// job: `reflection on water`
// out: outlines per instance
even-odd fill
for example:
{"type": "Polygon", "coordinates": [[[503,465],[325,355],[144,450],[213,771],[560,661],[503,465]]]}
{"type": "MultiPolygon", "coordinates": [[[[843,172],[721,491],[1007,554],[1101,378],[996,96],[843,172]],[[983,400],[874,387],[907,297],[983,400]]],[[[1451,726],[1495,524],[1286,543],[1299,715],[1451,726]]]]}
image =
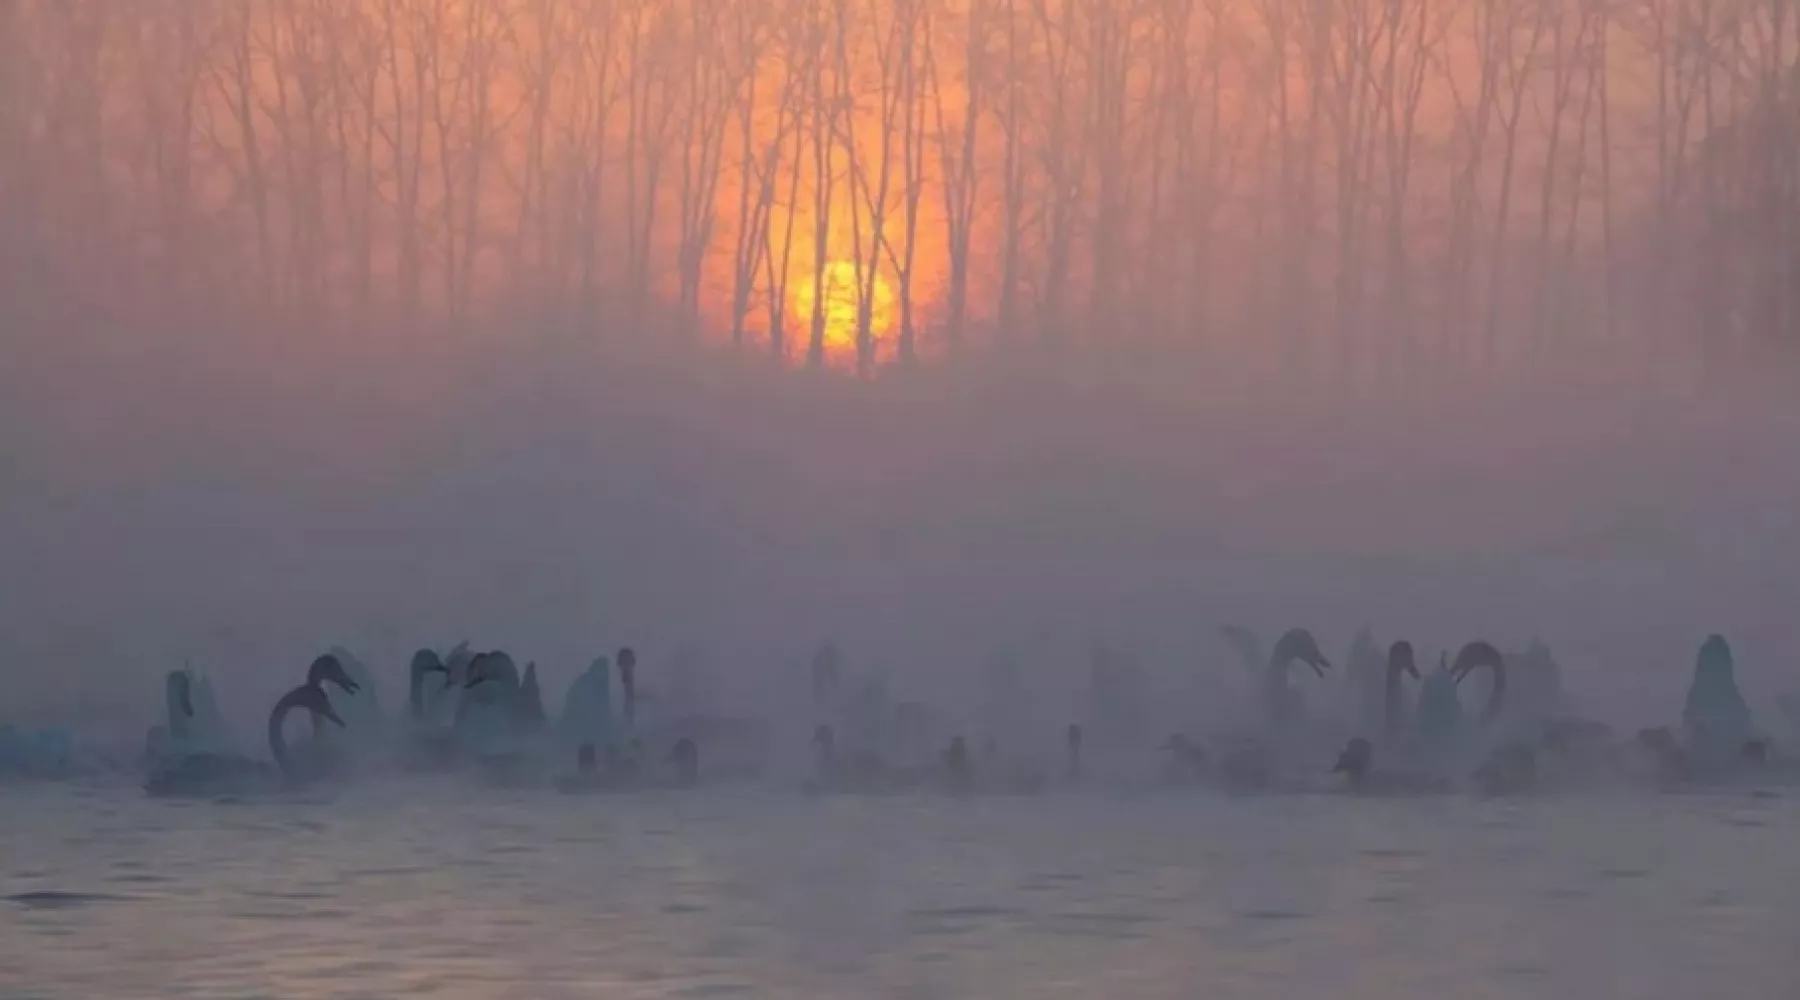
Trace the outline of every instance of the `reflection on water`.
{"type": "Polygon", "coordinates": [[[357,789],[333,801],[218,805],[148,801],[129,791],[8,791],[0,821],[0,995],[60,997],[679,997],[1282,998],[1516,997],[1773,998],[1800,983],[1800,852],[1793,845],[1800,804],[1786,796],[1619,797],[1532,803],[1075,796],[965,800],[890,797],[819,799],[775,792],[579,797],[409,786],[357,789]]]}

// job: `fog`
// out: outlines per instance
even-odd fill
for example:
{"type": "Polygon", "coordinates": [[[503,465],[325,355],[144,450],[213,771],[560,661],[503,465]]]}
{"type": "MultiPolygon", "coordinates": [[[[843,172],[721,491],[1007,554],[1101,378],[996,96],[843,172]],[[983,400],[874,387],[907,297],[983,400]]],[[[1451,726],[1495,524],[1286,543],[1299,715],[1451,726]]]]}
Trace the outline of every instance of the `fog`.
{"type": "Polygon", "coordinates": [[[657,669],[683,650],[703,650],[733,700],[779,704],[827,637],[910,696],[958,704],[994,657],[1012,657],[1070,716],[1090,649],[1104,643],[1155,669],[1171,720],[1230,711],[1212,679],[1239,671],[1217,627],[1309,625],[1336,657],[1361,625],[1434,651],[1482,636],[1508,648],[1544,637],[1592,715],[1634,722],[1669,719],[1704,634],[1730,636],[1753,704],[1792,686],[1800,428],[1791,372],[1794,254],[1788,45],[1751,44],[1776,6],[1755,3],[1705,40],[1647,30],[1688,17],[1695,2],[1657,0],[1636,14],[1593,5],[1298,4],[892,3],[865,19],[844,5],[390,1],[224,5],[27,2],[0,7],[0,671],[13,713],[137,726],[155,704],[158,676],[187,662],[211,672],[231,713],[253,713],[315,653],[341,642],[387,674],[391,702],[408,652],[465,638],[540,663],[552,694],[593,657],[629,642],[657,669]]]}
{"type": "Polygon", "coordinates": [[[67,331],[14,353],[5,395],[4,670],[14,711],[124,721],[156,705],[160,673],[189,662],[214,674],[229,712],[251,713],[327,645],[343,642],[382,672],[392,702],[411,649],[469,638],[539,662],[553,693],[594,656],[627,642],[645,651],[651,671],[684,646],[704,649],[733,700],[763,706],[797,693],[814,644],[835,637],[858,666],[887,668],[898,691],[955,706],[974,698],[985,661],[1006,653],[1073,715],[1075,682],[1096,642],[1135,655],[1196,719],[1219,710],[1191,678],[1238,674],[1217,625],[1311,626],[1338,657],[1359,625],[1433,650],[1479,636],[1516,647],[1536,635],[1550,641],[1590,712],[1635,721],[1672,717],[1699,638],[1715,629],[1733,638],[1753,702],[1793,685],[1795,513],[1800,507],[1795,407],[1765,380],[1671,383],[1577,377],[1420,383],[1401,392],[1359,392],[1196,368],[1146,354],[1062,359],[1025,351],[871,379],[782,369],[720,350],[615,352],[540,336],[522,321],[476,343],[412,342],[346,358],[243,338],[135,352],[128,337],[67,331]]]}

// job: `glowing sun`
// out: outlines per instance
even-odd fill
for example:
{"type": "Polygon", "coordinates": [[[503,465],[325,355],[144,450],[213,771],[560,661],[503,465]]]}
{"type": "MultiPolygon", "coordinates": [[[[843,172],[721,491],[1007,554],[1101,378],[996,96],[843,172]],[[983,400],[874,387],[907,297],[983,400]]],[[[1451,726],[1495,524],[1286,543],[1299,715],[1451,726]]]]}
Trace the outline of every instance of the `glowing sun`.
{"type": "Polygon", "coordinates": [[[856,348],[859,309],[865,291],[869,292],[869,331],[871,339],[878,343],[887,337],[893,327],[894,295],[891,283],[877,270],[872,277],[865,267],[860,273],[857,262],[845,258],[829,261],[823,271],[822,304],[816,294],[812,274],[808,273],[795,283],[794,312],[803,330],[810,332],[816,307],[823,313],[823,339],[827,357],[853,356],[856,348]]]}

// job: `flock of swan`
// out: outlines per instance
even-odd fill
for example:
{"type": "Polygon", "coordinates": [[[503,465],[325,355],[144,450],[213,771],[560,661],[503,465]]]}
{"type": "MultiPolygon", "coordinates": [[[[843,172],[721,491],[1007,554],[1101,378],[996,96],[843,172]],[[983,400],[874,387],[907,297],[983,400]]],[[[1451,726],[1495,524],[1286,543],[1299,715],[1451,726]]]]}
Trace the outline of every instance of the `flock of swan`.
{"type": "MultiPolygon", "coordinates": [[[[999,747],[1030,727],[1007,715],[1025,700],[1016,674],[990,670],[990,700],[973,727],[978,746],[935,705],[891,699],[879,674],[851,675],[834,645],[821,647],[810,666],[811,760],[803,787],[818,794],[922,791],[1024,793],[1071,785],[1138,781],[1232,792],[1331,791],[1362,795],[1475,794],[1508,795],[1621,785],[1663,789],[1741,782],[1764,783],[1799,773],[1756,726],[1736,680],[1730,646],[1716,634],[1701,643],[1679,726],[1645,728],[1626,738],[1573,710],[1550,650],[1539,641],[1514,654],[1477,640],[1422,671],[1413,644],[1401,639],[1383,649],[1365,629],[1355,637],[1331,706],[1316,683],[1336,670],[1304,627],[1286,630],[1266,655],[1254,632],[1230,625],[1222,630],[1246,668],[1252,711],[1219,731],[1146,740],[1146,699],[1136,669],[1098,652],[1089,672],[1087,704],[1062,731],[1062,746],[1046,754],[999,747]],[[1487,677],[1479,709],[1464,711],[1463,688],[1475,676],[1487,677]]],[[[676,711],[639,687],[636,656],[629,647],[597,660],[570,685],[558,715],[546,710],[535,663],[520,669],[504,651],[476,652],[465,642],[444,653],[421,648],[408,663],[405,711],[391,718],[382,712],[372,671],[339,646],[313,660],[302,681],[277,699],[266,720],[267,761],[238,752],[219,713],[209,678],[188,668],[166,675],[164,720],[150,729],[138,768],[151,796],[212,798],[279,792],[386,772],[462,774],[510,786],[555,788],[568,794],[700,787],[704,747],[707,783],[769,772],[780,746],[800,747],[800,734],[783,741],[764,719],[676,711]],[[307,732],[290,736],[296,718],[307,732]]],[[[0,725],[0,777],[68,777],[72,742],[60,729],[27,734],[0,725]]],[[[1800,733],[1800,699],[1778,702],[1788,725],[1800,733]]]]}

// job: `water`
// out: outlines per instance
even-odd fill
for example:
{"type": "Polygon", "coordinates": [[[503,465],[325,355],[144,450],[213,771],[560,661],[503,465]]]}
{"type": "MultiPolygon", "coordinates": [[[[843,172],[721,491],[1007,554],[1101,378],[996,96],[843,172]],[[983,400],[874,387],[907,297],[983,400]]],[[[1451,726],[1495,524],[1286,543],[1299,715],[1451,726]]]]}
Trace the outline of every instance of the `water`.
{"type": "Polygon", "coordinates": [[[1176,998],[1759,998],[1786,995],[1800,977],[1799,796],[1735,794],[1500,802],[1299,796],[1233,800],[1200,795],[1055,795],[1038,798],[814,798],[774,790],[592,797],[481,791],[447,785],[369,786],[314,801],[211,804],[152,802],[129,790],[17,789],[0,798],[0,996],[15,997],[461,997],[1176,998]]]}

